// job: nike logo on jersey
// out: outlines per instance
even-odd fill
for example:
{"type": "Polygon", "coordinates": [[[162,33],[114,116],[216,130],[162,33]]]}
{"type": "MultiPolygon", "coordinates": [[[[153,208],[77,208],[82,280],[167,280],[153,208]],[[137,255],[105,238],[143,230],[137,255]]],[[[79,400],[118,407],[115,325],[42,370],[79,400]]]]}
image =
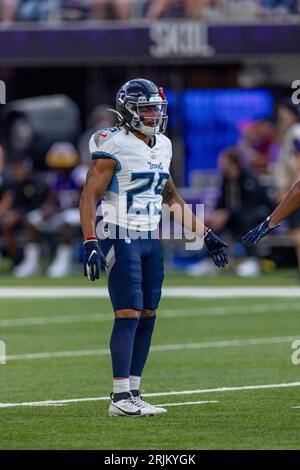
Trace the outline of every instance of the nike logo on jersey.
{"type": "Polygon", "coordinates": [[[163,170],[163,166],[162,162],[158,163],[147,162],[149,166],[149,169],[159,169],[163,170]]]}
{"type": "Polygon", "coordinates": [[[103,137],[105,137],[109,134],[105,133],[101,133],[99,134],[103,137]]]}

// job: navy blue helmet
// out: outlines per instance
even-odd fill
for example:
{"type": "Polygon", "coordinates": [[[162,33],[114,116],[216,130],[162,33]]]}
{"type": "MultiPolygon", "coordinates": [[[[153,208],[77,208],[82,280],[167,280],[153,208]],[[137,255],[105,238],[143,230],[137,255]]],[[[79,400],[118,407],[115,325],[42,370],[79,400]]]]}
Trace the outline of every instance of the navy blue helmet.
{"type": "Polygon", "coordinates": [[[165,132],[168,118],[167,113],[167,101],[162,88],[158,88],[153,82],[141,78],[137,78],[127,82],[121,87],[116,96],[116,105],[117,113],[121,121],[131,128],[149,136],[156,134],[165,132]]]}

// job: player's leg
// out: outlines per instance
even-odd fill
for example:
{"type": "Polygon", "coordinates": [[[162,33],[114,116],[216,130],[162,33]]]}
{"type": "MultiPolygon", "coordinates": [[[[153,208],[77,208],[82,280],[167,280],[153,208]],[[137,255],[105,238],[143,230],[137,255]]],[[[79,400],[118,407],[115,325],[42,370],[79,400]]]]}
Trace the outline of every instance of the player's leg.
{"type": "Polygon", "coordinates": [[[24,257],[21,263],[14,269],[14,274],[18,277],[28,277],[36,274],[40,272],[41,250],[41,239],[46,237],[49,234],[55,233],[61,225],[61,221],[60,214],[55,214],[45,220],[43,210],[37,209],[36,210],[29,212],[26,217],[25,224],[28,242],[25,246],[24,251],[24,257]]]}
{"type": "Polygon", "coordinates": [[[4,246],[6,255],[12,260],[14,265],[17,265],[20,260],[20,253],[18,249],[17,242],[17,238],[16,236],[20,227],[22,216],[16,211],[12,210],[4,215],[2,219],[2,229],[4,246]]]}
{"type": "Polygon", "coordinates": [[[130,415],[140,415],[141,413],[139,409],[132,400],[130,389],[129,373],[132,355],[135,334],[139,321],[140,311],[133,309],[121,309],[115,311],[115,319],[110,341],[110,346],[113,374],[113,385],[112,402],[109,408],[109,416],[130,415]]]}
{"type": "Polygon", "coordinates": [[[24,248],[24,255],[22,261],[15,267],[13,272],[15,276],[20,278],[24,278],[35,275],[39,273],[41,268],[40,263],[41,251],[40,238],[40,234],[34,225],[32,225],[27,219],[25,222],[25,227],[27,234],[27,242],[24,248]]]}
{"type": "Polygon", "coordinates": [[[130,390],[136,404],[143,410],[150,414],[156,415],[166,413],[166,409],[154,406],[144,400],[140,392],[141,376],[149,353],[152,335],[156,318],[156,311],[152,309],[144,309],[141,313],[139,323],[136,332],[129,379],[130,383],[130,390]]]}
{"type": "Polygon", "coordinates": [[[130,388],[133,393],[140,389],[141,376],[148,356],[149,351],[156,318],[156,311],[153,309],[143,309],[141,313],[139,323],[136,331],[133,350],[131,365],[130,370],[130,388]]]}
{"type": "Polygon", "coordinates": [[[143,306],[142,277],[141,254],[139,240],[132,240],[130,244],[121,239],[112,240],[108,238],[101,241],[101,248],[109,265],[106,271],[110,296],[115,313],[115,319],[110,341],[110,346],[113,374],[113,387],[112,402],[109,408],[109,416],[140,416],[146,414],[133,402],[130,390],[129,376],[135,335],[139,321],[140,313],[143,306]]]}
{"type": "Polygon", "coordinates": [[[142,280],[143,302],[142,312],[138,328],[137,328],[130,372],[132,376],[141,376],[147,359],[156,318],[156,310],[159,304],[164,274],[163,255],[161,245],[159,240],[147,239],[149,240],[141,240],[141,244],[143,249],[142,268],[142,280]]]}
{"type": "Polygon", "coordinates": [[[57,247],[55,256],[47,270],[47,275],[53,278],[61,278],[69,274],[72,270],[72,265],[74,254],[73,246],[77,227],[80,227],[80,215],[78,209],[71,208],[56,215],[54,223],[55,223],[56,230],[59,235],[60,241],[57,247]]]}
{"type": "Polygon", "coordinates": [[[160,301],[162,284],[164,275],[163,256],[161,246],[159,240],[150,240],[142,240],[144,248],[143,252],[147,254],[143,259],[142,269],[143,279],[142,285],[144,300],[144,307],[141,313],[139,324],[136,330],[130,370],[130,387],[132,395],[136,398],[137,403],[155,414],[161,414],[166,412],[165,409],[154,407],[143,400],[140,394],[140,386],[142,373],[147,360],[156,318],[156,309],[160,301]]]}

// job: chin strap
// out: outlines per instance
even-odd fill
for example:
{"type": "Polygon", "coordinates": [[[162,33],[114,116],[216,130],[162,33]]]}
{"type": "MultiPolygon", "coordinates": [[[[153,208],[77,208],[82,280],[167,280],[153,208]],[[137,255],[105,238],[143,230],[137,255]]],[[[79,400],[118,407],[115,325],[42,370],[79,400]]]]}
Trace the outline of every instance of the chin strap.
{"type": "Polygon", "coordinates": [[[121,113],[120,114],[117,110],[110,108],[106,108],[106,111],[108,111],[116,114],[118,118],[120,124],[123,124],[124,122],[124,118],[121,113]]]}
{"type": "MultiPolygon", "coordinates": [[[[112,113],[116,114],[119,121],[118,125],[123,125],[125,124],[129,130],[132,130],[137,131],[143,133],[143,132],[138,129],[134,127],[129,126],[124,120],[124,118],[121,113],[120,114],[117,110],[110,108],[106,108],[106,111],[112,112],[112,113]]],[[[152,136],[157,134],[160,132],[154,132],[156,133],[146,134],[144,135],[152,136]]]]}

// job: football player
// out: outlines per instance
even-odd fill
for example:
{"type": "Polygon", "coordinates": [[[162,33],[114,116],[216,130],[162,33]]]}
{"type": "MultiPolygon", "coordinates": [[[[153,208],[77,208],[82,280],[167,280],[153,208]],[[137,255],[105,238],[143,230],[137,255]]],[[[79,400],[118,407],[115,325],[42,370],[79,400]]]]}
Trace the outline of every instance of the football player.
{"type": "Polygon", "coordinates": [[[141,376],[147,359],[156,317],[156,310],[160,300],[164,271],[161,244],[156,232],[160,221],[160,214],[163,200],[169,206],[176,204],[180,210],[174,211],[174,217],[182,226],[203,238],[209,253],[219,268],[227,264],[226,244],[194,216],[177,193],[169,171],[172,154],[171,142],[164,134],[167,124],[167,101],[162,88],[158,88],[152,81],[138,78],[127,82],[119,90],[116,97],[116,113],[120,123],[117,127],[98,131],[91,137],[90,146],[92,163],[82,195],[80,204],[81,222],[84,239],[84,273],[92,282],[99,278],[100,260],[105,265],[109,292],[115,315],[115,319],[110,342],[113,373],[113,390],[108,416],[137,416],[161,414],[167,410],[149,404],[141,397],[140,390],[141,376]],[[96,232],[96,203],[102,196],[103,236],[96,232]],[[99,247],[97,234],[101,239],[99,247]]]}

